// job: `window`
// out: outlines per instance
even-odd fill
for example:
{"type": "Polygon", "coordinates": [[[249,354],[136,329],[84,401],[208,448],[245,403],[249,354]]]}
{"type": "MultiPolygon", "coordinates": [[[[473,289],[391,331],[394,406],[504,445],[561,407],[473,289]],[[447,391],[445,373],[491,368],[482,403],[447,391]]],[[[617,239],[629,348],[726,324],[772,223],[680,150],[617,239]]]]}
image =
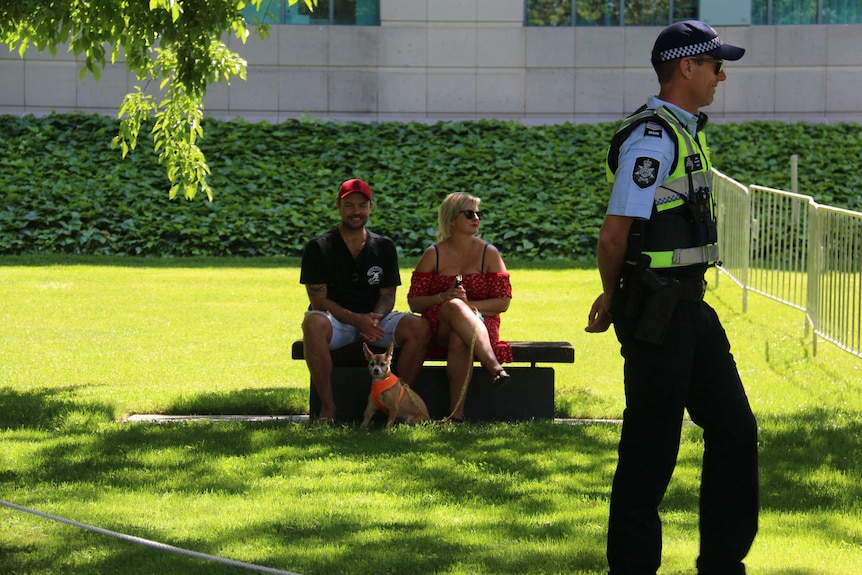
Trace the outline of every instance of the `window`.
{"type": "Polygon", "coordinates": [[[828,24],[862,24],[862,1],[858,0],[752,0],[752,24],[771,25],[828,24]]]}
{"type": "MultiPolygon", "coordinates": [[[[665,26],[673,22],[699,18],[699,0],[525,0],[525,25],[532,26],[665,26]]],[[[862,0],[751,0],[751,23],[757,25],[840,24],[862,24],[862,0]]],[[[713,2],[717,4],[723,0],[700,0],[700,2],[713,2]]]]}
{"type": "Polygon", "coordinates": [[[311,12],[301,0],[292,6],[288,6],[286,0],[262,0],[260,11],[255,10],[253,6],[247,6],[242,12],[247,21],[251,23],[263,22],[271,24],[324,25],[345,25],[378,26],[380,22],[379,15],[379,0],[318,0],[317,8],[311,12]]]}
{"type": "Polygon", "coordinates": [[[697,18],[697,0],[526,0],[526,24],[533,26],[638,26],[647,25],[664,26],[676,21],[697,18]]]}

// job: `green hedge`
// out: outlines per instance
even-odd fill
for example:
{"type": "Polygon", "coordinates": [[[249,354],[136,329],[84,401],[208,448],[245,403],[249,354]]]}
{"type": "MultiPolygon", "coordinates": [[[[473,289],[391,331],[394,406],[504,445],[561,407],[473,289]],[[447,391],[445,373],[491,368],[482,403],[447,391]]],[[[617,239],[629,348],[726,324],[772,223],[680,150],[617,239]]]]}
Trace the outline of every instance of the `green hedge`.
{"type": "MultiPolygon", "coordinates": [[[[103,116],[69,114],[40,117],[0,116],[0,254],[57,253],[166,256],[213,255],[299,255],[308,238],[337,224],[334,197],[339,182],[351,177],[367,179],[375,190],[376,208],[369,227],[394,239],[405,256],[418,256],[436,237],[436,205],[451,191],[467,191],[483,198],[483,235],[509,257],[524,259],[591,259],[607,201],[603,161],[614,123],[536,126],[496,121],[421,123],[336,123],[313,121],[289,121],[278,124],[207,120],[201,145],[212,171],[213,204],[202,198],[168,201],[168,182],[147,137],[140,138],[139,148],[124,160],[109,145],[117,130],[117,121],[103,116]]],[[[857,167],[862,128],[855,124],[783,124],[774,121],[710,126],[710,140],[715,166],[738,181],[788,189],[790,153],[800,154],[800,189],[822,203],[861,210],[862,177],[857,167]]]]}

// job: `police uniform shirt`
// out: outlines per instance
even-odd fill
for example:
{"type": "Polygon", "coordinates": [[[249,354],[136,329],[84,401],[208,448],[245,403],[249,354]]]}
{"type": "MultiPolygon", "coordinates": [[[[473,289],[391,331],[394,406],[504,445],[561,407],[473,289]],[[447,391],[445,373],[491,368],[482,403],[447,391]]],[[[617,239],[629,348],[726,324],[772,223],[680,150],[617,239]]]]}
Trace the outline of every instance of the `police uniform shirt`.
{"type": "MultiPolygon", "coordinates": [[[[650,219],[657,187],[666,181],[671,171],[675,153],[676,136],[661,125],[655,122],[646,122],[636,127],[620,147],[619,159],[607,211],[608,215],[624,216],[642,219],[650,219]]],[[[649,96],[647,104],[648,108],[653,110],[665,106],[675,115],[692,135],[696,135],[698,117],[654,96],[649,96]]]]}
{"type": "Polygon", "coordinates": [[[386,237],[367,231],[366,243],[358,257],[354,260],[337,227],[311,240],[306,246],[303,252],[300,275],[300,284],[327,284],[327,297],[346,309],[361,314],[372,312],[379,298],[380,288],[396,287],[401,285],[397,251],[393,242],[386,237]]]}

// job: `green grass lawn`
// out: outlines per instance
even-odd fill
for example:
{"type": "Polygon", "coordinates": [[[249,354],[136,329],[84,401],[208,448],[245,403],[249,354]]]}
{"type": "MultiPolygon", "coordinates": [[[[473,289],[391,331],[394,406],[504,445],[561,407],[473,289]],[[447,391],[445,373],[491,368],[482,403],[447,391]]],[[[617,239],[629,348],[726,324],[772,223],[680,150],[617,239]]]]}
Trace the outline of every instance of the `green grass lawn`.
{"type": "MultiPolygon", "coordinates": [[[[130,413],[306,413],[308,406],[307,368],[288,355],[307,303],[296,260],[167,260],[0,257],[0,498],[78,521],[202,552],[304,574],[400,574],[605,573],[604,548],[608,498],[619,428],[615,424],[555,425],[550,423],[401,427],[388,432],[288,423],[121,424],[130,413]]],[[[813,358],[800,313],[755,295],[743,315],[741,289],[724,279],[707,297],[722,317],[761,429],[762,528],[747,562],[754,575],[856,575],[862,571],[862,360],[821,341],[813,358]]],[[[570,340],[576,348],[576,364],[557,366],[557,415],[565,417],[618,419],[623,407],[621,358],[612,332],[596,335],[583,332],[589,307],[600,289],[597,270],[511,264],[515,298],[503,320],[502,337],[512,340],[570,340]]],[[[242,573],[239,569],[145,548],[0,507],[0,573],[208,573],[242,573]]],[[[697,492],[702,438],[696,426],[685,427],[678,466],[663,506],[665,529],[664,574],[693,574],[697,547],[697,492]]],[[[405,309],[406,284],[399,292],[399,308],[405,309]]],[[[411,262],[404,262],[403,281],[408,282],[411,262]]]]}

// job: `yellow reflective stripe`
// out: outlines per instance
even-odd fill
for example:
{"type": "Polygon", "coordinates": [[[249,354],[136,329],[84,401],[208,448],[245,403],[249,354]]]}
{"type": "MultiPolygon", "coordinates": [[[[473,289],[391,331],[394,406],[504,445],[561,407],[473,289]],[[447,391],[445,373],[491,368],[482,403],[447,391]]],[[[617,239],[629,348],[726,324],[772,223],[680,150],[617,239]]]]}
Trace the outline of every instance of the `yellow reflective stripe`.
{"type": "Polygon", "coordinates": [[[649,268],[666,268],[675,267],[673,263],[673,251],[664,251],[660,252],[642,252],[651,258],[649,268]]]}
{"type": "Polygon", "coordinates": [[[642,252],[646,255],[650,257],[650,268],[668,268],[705,263],[709,264],[713,264],[718,261],[719,253],[718,247],[715,243],[704,246],[666,251],[642,252]]]}
{"type": "Polygon", "coordinates": [[[684,200],[680,199],[677,200],[656,205],[656,210],[659,212],[678,207],[684,205],[684,200]]]}

